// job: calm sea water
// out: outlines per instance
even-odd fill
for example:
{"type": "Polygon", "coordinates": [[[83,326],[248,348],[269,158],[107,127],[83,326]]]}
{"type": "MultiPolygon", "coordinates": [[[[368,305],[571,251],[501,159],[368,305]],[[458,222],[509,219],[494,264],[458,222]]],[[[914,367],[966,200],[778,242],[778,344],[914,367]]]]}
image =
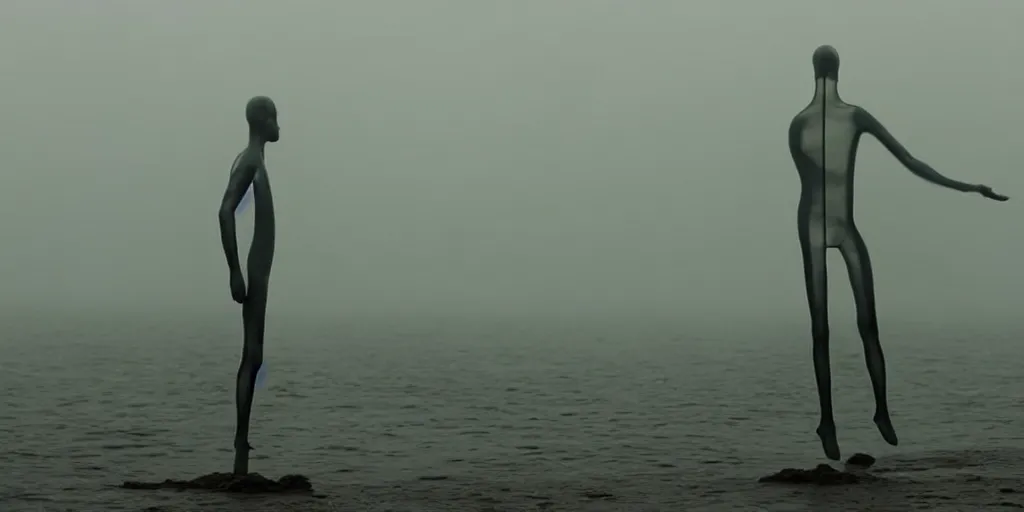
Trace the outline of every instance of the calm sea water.
{"type": "Polygon", "coordinates": [[[182,322],[115,319],[10,323],[0,343],[0,469],[0,509],[7,511],[376,510],[470,511],[555,510],[979,510],[1002,503],[1024,503],[1024,368],[1019,332],[967,332],[950,325],[883,325],[893,414],[902,446],[886,446],[872,427],[873,402],[855,328],[835,325],[832,352],[837,420],[844,457],[860,451],[879,456],[889,484],[840,488],[786,488],[756,484],[757,477],[789,466],[808,467],[824,461],[815,434],[817,410],[806,325],[776,327],[733,325],[712,329],[608,321],[608,326],[512,322],[470,326],[439,322],[408,322],[404,325],[271,321],[267,339],[268,386],[258,392],[252,427],[253,470],[272,477],[294,472],[308,475],[323,498],[269,498],[117,489],[120,481],[183,478],[230,469],[233,426],[233,381],[240,349],[240,328],[234,318],[182,322]]]}

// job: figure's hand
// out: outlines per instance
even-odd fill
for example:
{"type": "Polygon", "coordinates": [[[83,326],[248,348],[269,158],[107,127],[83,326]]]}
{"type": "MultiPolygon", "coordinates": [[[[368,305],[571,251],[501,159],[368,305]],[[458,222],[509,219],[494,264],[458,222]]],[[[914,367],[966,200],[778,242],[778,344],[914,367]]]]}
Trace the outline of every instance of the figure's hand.
{"type": "Polygon", "coordinates": [[[996,193],[989,187],[984,185],[976,185],[976,191],[984,197],[1001,202],[1006,201],[1010,198],[1008,196],[1004,196],[996,193]]]}
{"type": "Polygon", "coordinates": [[[241,272],[231,272],[230,284],[232,299],[241,305],[245,300],[246,296],[246,285],[241,272]]]}

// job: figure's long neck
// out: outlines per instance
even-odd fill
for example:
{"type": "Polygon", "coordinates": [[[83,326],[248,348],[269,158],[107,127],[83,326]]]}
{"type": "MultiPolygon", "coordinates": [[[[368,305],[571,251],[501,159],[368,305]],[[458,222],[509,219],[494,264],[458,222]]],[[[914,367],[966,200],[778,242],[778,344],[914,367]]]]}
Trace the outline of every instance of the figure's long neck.
{"type": "Polygon", "coordinates": [[[264,154],[264,150],[266,142],[263,138],[255,134],[250,134],[249,139],[249,147],[253,148],[258,150],[261,156],[265,155],[264,154]]]}
{"type": "Polygon", "coordinates": [[[815,80],[815,91],[813,100],[815,103],[824,102],[831,104],[841,102],[838,91],[837,81],[829,78],[820,78],[815,80]]]}

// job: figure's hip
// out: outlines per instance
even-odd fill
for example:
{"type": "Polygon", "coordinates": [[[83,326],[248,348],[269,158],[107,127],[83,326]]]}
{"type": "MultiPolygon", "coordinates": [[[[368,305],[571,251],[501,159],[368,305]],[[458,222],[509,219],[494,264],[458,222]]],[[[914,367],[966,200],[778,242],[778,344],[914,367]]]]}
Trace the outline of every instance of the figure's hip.
{"type": "Polygon", "coordinates": [[[798,229],[801,239],[815,247],[839,247],[858,231],[851,216],[801,215],[798,221],[798,229]]]}

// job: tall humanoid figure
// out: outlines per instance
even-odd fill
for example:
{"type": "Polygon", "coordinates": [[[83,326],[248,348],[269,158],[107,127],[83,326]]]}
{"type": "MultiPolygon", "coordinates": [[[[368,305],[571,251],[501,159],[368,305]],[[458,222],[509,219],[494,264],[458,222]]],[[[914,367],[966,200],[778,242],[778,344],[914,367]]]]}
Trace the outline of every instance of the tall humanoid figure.
{"type": "Polygon", "coordinates": [[[810,104],[794,117],[789,128],[789,148],[800,177],[801,189],[797,221],[812,328],[813,358],[821,417],[817,431],[827,458],[838,461],[840,454],[832,410],[827,305],[826,249],[838,248],[845,261],[856,305],[858,330],[862,339],[876,406],[874,421],[884,440],[895,447],[898,443],[887,405],[885,364],[880,341],[875,306],[873,275],[867,249],[853,219],[855,158],[861,134],[871,134],[909,171],[931,183],[960,192],[973,192],[998,201],[1006,201],[1007,197],[996,194],[988,186],[967,184],[947,178],[910,154],[879,121],[863,108],[844,102],[837,93],[839,55],[832,46],[821,46],[812,55],[816,90],[810,104]]]}
{"type": "Polygon", "coordinates": [[[234,301],[241,304],[244,334],[243,350],[236,383],[236,398],[237,420],[234,443],[235,455],[233,470],[234,474],[248,474],[248,454],[252,447],[248,441],[250,416],[257,375],[263,360],[264,327],[269,281],[275,246],[275,216],[270,184],[264,158],[265,144],[280,140],[276,106],[269,97],[253,97],[246,106],[245,114],[249,129],[248,146],[235,158],[218,213],[222,244],[229,270],[231,296],[234,301]],[[253,194],[253,234],[247,261],[247,276],[243,276],[239,259],[235,217],[237,207],[251,185],[253,194]]]}

